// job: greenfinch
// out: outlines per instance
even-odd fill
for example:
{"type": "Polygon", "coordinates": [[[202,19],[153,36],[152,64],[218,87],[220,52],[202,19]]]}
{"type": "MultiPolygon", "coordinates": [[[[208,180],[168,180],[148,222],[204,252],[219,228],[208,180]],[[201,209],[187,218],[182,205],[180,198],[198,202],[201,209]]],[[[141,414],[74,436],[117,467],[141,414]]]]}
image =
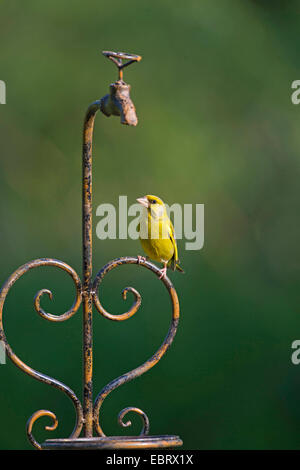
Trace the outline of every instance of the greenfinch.
{"type": "MultiPolygon", "coordinates": [[[[167,268],[184,272],[179,265],[178,253],[173,224],[169,218],[167,212],[164,202],[159,197],[152,195],[147,195],[136,200],[147,210],[141,215],[139,227],[140,241],[144,251],[150,259],[163,263],[163,267],[161,271],[160,279],[166,277],[167,268]]],[[[141,256],[138,256],[139,261],[147,259],[141,256]]]]}

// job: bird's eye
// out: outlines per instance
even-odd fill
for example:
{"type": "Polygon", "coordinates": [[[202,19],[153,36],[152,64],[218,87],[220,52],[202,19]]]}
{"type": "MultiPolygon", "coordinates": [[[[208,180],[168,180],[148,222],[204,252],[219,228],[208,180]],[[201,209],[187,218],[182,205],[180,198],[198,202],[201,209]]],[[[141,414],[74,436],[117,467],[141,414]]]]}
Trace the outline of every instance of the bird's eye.
{"type": "Polygon", "coordinates": [[[151,200],[150,203],[152,204],[156,204],[156,200],[151,200]]]}

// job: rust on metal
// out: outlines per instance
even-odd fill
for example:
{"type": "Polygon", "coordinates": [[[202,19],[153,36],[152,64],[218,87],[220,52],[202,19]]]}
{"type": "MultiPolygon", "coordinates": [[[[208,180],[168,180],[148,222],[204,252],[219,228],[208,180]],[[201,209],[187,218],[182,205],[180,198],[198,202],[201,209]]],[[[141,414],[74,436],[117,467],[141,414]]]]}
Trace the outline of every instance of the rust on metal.
{"type": "Polygon", "coordinates": [[[83,301],[83,350],[84,372],[83,400],[84,420],[84,431],[85,437],[92,437],[93,431],[93,390],[92,385],[93,363],[92,306],[91,290],[92,270],[92,143],[94,124],[96,114],[100,108],[100,101],[97,101],[88,107],[84,123],[83,139],[82,186],[82,238],[83,260],[83,289],[82,293],[83,301]]]}
{"type": "Polygon", "coordinates": [[[141,417],[143,421],[143,427],[141,431],[140,436],[145,436],[149,434],[149,431],[150,425],[148,416],[140,409],[136,407],[126,407],[119,413],[118,418],[118,422],[121,426],[126,427],[131,426],[131,421],[129,420],[125,424],[123,420],[126,414],[130,412],[134,412],[141,416],[141,417]]]}
{"type": "Polygon", "coordinates": [[[97,437],[89,438],[67,439],[49,439],[43,444],[43,448],[49,450],[57,450],[61,449],[68,450],[75,450],[73,449],[82,450],[89,449],[93,450],[122,449],[140,449],[171,448],[183,445],[183,443],[179,436],[163,435],[156,436],[129,436],[97,437]]]}
{"type": "Polygon", "coordinates": [[[105,95],[101,101],[101,110],[103,114],[109,117],[110,115],[120,116],[120,123],[127,125],[136,126],[138,123],[135,107],[130,97],[130,86],[121,80],[120,80],[110,85],[109,94],[105,95]]]}
{"type": "Polygon", "coordinates": [[[102,51],[102,54],[114,62],[118,69],[119,76],[118,77],[119,80],[123,80],[123,69],[128,66],[135,62],[138,62],[143,58],[139,55],[120,52],[104,51],[102,51]],[[127,62],[123,63],[122,60],[127,60],[127,62]]]}
{"type": "Polygon", "coordinates": [[[42,448],[41,444],[38,443],[34,437],[32,433],[32,428],[35,421],[41,417],[46,416],[51,417],[53,421],[53,425],[51,426],[45,426],[45,430],[52,431],[56,429],[58,425],[58,421],[56,416],[53,412],[46,410],[38,410],[40,411],[35,412],[29,419],[26,426],[28,438],[31,443],[35,447],[39,450],[43,449],[42,448]]]}
{"type": "MultiPolygon", "coordinates": [[[[76,411],[76,421],[74,429],[70,437],[75,438],[79,436],[83,425],[83,410],[80,402],[73,390],[61,382],[35,370],[23,362],[13,351],[8,342],[4,332],[3,319],[3,309],[6,298],[9,291],[18,279],[31,269],[43,266],[52,266],[57,267],[68,273],[72,278],[75,284],[76,290],[76,299],[73,305],[69,311],[59,316],[46,313],[40,307],[40,297],[45,290],[39,291],[35,298],[35,307],[40,315],[50,321],[63,321],[68,319],[78,311],[81,301],[81,283],[79,278],[75,271],[70,266],[63,262],[58,260],[46,258],[42,258],[31,261],[20,267],[9,277],[2,287],[0,294],[0,340],[4,342],[7,355],[17,367],[30,376],[46,384],[51,385],[65,393],[72,401],[76,411]]],[[[31,432],[33,423],[41,416],[46,414],[54,419],[54,415],[51,411],[40,410],[33,415],[29,421],[27,428],[28,437],[30,441],[37,449],[41,447],[34,438],[31,432]]]]}
{"type": "Polygon", "coordinates": [[[119,52],[103,51],[103,55],[110,59],[118,67],[118,80],[110,85],[108,94],[103,97],[101,101],[101,110],[104,115],[109,116],[113,115],[120,116],[121,123],[126,125],[137,126],[138,121],[135,107],[130,97],[130,91],[131,87],[123,81],[123,69],[133,63],[138,62],[143,58],[138,55],[119,52]],[[128,60],[124,64],[122,60],[128,60]]]}
{"type": "Polygon", "coordinates": [[[107,273],[118,266],[130,264],[137,264],[150,270],[163,282],[170,296],[172,307],[172,318],[168,333],[160,347],[153,356],[144,363],[130,372],[126,373],[112,381],[101,390],[96,398],[94,405],[94,424],[96,432],[100,436],[105,436],[99,421],[99,415],[100,409],[106,397],[114,390],[123,384],[128,382],[141,375],[156,365],[169,348],[175,336],[179,320],[179,301],[175,290],[168,276],[160,279],[160,269],[149,261],[145,260],[140,260],[135,257],[124,257],[118,258],[106,264],[98,273],[93,284],[93,299],[96,309],[105,317],[111,320],[121,321],[131,317],[138,309],[141,303],[141,297],[139,293],[131,288],[128,287],[124,290],[134,292],[135,300],[130,310],[124,314],[118,315],[111,314],[105,311],[100,302],[97,293],[98,288],[107,273]]]}
{"type": "Polygon", "coordinates": [[[136,264],[151,271],[159,278],[161,273],[158,267],[147,261],[142,261],[134,257],[122,257],[109,262],[100,270],[93,281],[92,245],[92,147],[95,116],[100,109],[105,116],[116,115],[121,117],[121,123],[135,126],[137,122],[136,111],[129,94],[130,86],[123,81],[123,69],[133,63],[141,61],[141,56],[117,52],[103,51],[104,55],[114,62],[117,66],[119,74],[118,80],[110,86],[110,93],[89,106],[84,120],[82,158],[82,234],[83,280],[82,284],[78,275],[67,263],[51,258],[42,258],[31,261],[18,268],[5,282],[0,292],[0,340],[4,343],[7,355],[17,367],[30,376],[63,392],[72,400],[76,413],[76,423],[68,439],[48,439],[41,445],[32,434],[33,424],[41,417],[52,418],[52,425],[45,426],[45,430],[52,431],[58,427],[58,419],[52,411],[44,409],[34,412],[28,421],[26,429],[29,441],[36,449],[120,449],[173,447],[182,445],[181,439],[177,436],[162,435],[158,436],[149,436],[149,419],[145,412],[136,407],[126,407],[118,414],[118,422],[123,428],[132,425],[130,420],[123,422],[127,413],[134,413],[140,416],[143,426],[139,436],[105,436],[99,422],[99,413],[104,400],[113,390],[141,375],[158,363],[171,344],[176,333],[179,319],[179,304],[176,292],[170,280],[166,277],[161,279],[169,293],[172,307],[172,316],[169,330],[162,344],[153,356],[140,366],[112,381],[101,390],[93,403],[93,333],[92,329],[93,307],[105,318],[115,321],[123,321],[133,316],[141,306],[141,296],[137,290],[132,287],[127,287],[121,292],[124,300],[129,292],[133,295],[133,304],[127,312],[119,315],[111,314],[104,309],[99,299],[98,291],[101,283],[107,273],[118,266],[129,264],[136,264]],[[19,278],[31,269],[46,266],[58,267],[68,274],[74,282],[76,294],[73,304],[69,310],[59,316],[46,312],[41,305],[42,297],[47,294],[51,301],[54,294],[48,289],[40,289],[34,297],[34,308],[42,318],[52,322],[60,322],[70,319],[83,305],[83,406],[72,390],[60,381],[39,372],[27,365],[14,353],[7,340],[3,325],[3,309],[8,292],[19,278]],[[94,428],[99,437],[93,437],[94,428]],[[79,437],[83,429],[84,437],[79,437]]]}

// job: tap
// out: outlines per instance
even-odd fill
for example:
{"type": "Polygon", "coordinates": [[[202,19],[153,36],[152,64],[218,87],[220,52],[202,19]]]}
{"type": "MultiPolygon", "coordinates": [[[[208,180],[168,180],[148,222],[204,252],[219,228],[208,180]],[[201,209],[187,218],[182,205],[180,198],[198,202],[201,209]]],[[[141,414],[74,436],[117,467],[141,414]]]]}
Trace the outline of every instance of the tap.
{"type": "Polygon", "coordinates": [[[135,107],[130,97],[130,92],[131,86],[122,80],[119,80],[109,86],[109,93],[102,98],[100,104],[100,108],[104,115],[109,116],[111,115],[120,116],[121,123],[127,125],[136,126],[138,122],[136,111],[135,107]]]}
{"type": "Polygon", "coordinates": [[[113,115],[120,116],[121,123],[126,125],[137,126],[138,121],[135,107],[130,97],[130,92],[131,86],[123,81],[123,69],[133,63],[141,60],[141,56],[119,52],[103,51],[102,53],[116,64],[118,69],[119,75],[118,80],[110,85],[108,94],[103,97],[100,101],[100,108],[104,115],[109,116],[113,115]],[[123,64],[122,59],[128,60],[129,61],[123,64]]]}

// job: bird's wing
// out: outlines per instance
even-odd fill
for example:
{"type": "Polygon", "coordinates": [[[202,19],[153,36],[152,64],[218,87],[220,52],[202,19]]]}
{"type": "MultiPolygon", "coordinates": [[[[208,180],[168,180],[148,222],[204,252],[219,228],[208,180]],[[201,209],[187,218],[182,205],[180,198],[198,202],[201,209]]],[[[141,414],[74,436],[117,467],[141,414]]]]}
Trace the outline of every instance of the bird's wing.
{"type": "Polygon", "coordinates": [[[175,264],[178,260],[178,252],[176,240],[174,228],[172,223],[170,219],[169,221],[169,236],[171,240],[174,247],[174,253],[173,258],[175,262],[175,264]]]}

